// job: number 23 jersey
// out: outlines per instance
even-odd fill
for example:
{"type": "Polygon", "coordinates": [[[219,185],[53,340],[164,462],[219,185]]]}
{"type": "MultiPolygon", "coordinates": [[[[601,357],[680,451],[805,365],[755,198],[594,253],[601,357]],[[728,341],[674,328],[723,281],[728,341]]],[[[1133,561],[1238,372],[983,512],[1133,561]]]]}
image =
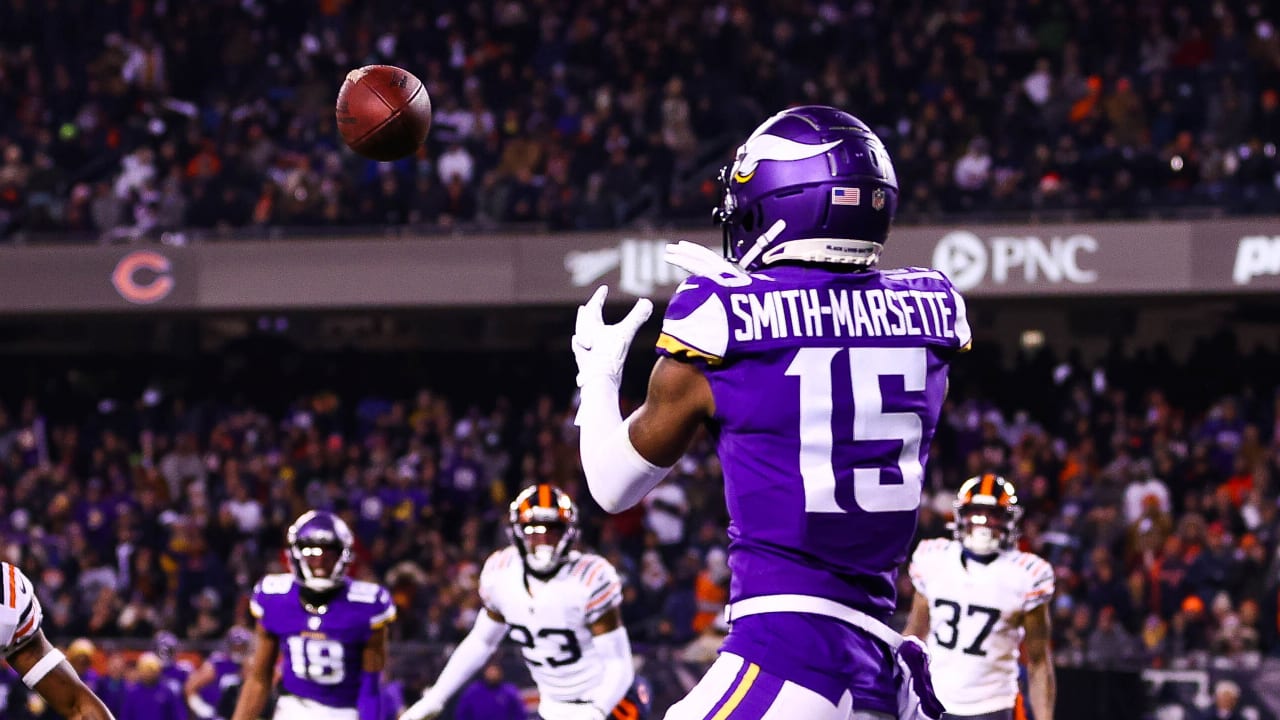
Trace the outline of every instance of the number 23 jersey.
{"type": "Polygon", "coordinates": [[[352,580],[327,604],[324,614],[313,614],[304,608],[299,595],[299,585],[291,574],[266,575],[256,587],[250,605],[251,612],[265,630],[279,639],[283,665],[281,685],[285,692],[335,708],[356,708],[360,685],[364,649],[375,631],[395,620],[396,609],[387,590],[378,584],[352,580]]]}
{"type": "Polygon", "coordinates": [[[492,554],[483,567],[479,582],[479,591],[484,607],[502,616],[508,627],[508,639],[520,646],[523,657],[542,697],[567,703],[586,698],[599,682],[600,668],[592,634],[588,626],[622,603],[622,588],[618,575],[610,563],[597,555],[573,552],[555,575],[544,581],[526,574],[517,550],[510,546],[492,554]]]}
{"type": "Polygon", "coordinates": [[[1024,615],[1052,598],[1054,591],[1054,572],[1051,564],[1034,554],[1007,550],[988,564],[962,560],[962,545],[954,540],[940,538],[921,541],[913,555],[909,573],[916,591],[925,597],[929,605],[930,629],[927,640],[931,655],[931,672],[936,693],[951,714],[976,715],[1012,708],[1016,704],[1019,648],[1024,635],[1021,622],[1024,615]]]}

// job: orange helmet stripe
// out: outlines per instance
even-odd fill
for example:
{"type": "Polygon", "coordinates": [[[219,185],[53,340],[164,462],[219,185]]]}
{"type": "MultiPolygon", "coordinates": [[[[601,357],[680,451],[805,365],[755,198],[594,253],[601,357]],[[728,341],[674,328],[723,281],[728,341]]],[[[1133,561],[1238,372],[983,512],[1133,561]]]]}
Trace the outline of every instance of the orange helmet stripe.
{"type": "Polygon", "coordinates": [[[552,505],[551,496],[552,498],[550,486],[546,484],[540,484],[538,492],[539,496],[538,504],[543,507],[551,507],[552,505]]]}
{"type": "Polygon", "coordinates": [[[988,473],[983,476],[979,494],[984,495],[992,495],[993,493],[995,482],[995,475],[988,473]]]}

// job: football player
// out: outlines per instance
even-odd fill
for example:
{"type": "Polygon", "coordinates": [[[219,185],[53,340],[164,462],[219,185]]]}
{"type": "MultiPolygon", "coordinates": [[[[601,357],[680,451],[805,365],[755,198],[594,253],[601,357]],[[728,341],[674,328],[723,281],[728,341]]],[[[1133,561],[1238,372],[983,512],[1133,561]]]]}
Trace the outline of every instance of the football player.
{"type": "Polygon", "coordinates": [[[50,644],[41,629],[42,610],[31,583],[16,566],[0,561],[0,655],[21,678],[24,684],[35,691],[59,714],[72,720],[112,720],[112,716],[104,704],[83,682],[61,652],[50,644]]]}
{"type": "Polygon", "coordinates": [[[904,639],[884,624],[895,607],[895,577],[913,539],[927,456],[945,394],[949,363],[971,343],[964,301],[943,273],[923,268],[877,269],[899,197],[895,171],[883,143],[862,121],[833,107],[807,106],[784,110],[758,126],[720,175],[725,194],[716,215],[724,230],[725,258],[690,242],[668,247],[668,261],[695,274],[679,285],[665,315],[646,401],[625,421],[619,412],[619,386],[626,349],[653,306],[643,298],[619,324],[605,325],[600,311],[608,288],[602,288],[579,310],[573,348],[578,364],[580,453],[590,492],[605,509],[616,513],[634,505],[666,475],[704,425],[716,437],[730,518],[730,631],[718,660],[691,693],[668,712],[670,719],[738,716],[832,720],[941,714],[929,690],[923,645],[904,639]],[[909,673],[915,698],[898,699],[896,689],[909,673]]]}
{"type": "Polygon", "coordinates": [[[205,660],[188,678],[183,689],[186,702],[195,717],[206,720],[217,716],[216,708],[223,693],[227,688],[240,682],[239,677],[241,667],[252,646],[253,634],[242,627],[232,627],[224,639],[225,649],[212,652],[205,660]]]}
{"type": "Polygon", "coordinates": [[[1027,652],[1030,707],[1036,720],[1054,720],[1055,682],[1050,647],[1049,603],[1054,593],[1054,570],[1043,558],[1015,549],[1021,512],[1013,484],[991,473],[966,480],[955,501],[954,539],[939,538],[921,541],[913,555],[909,572],[916,592],[905,633],[928,639],[938,696],[948,710],[947,717],[989,720],[1013,720],[1020,699],[1018,681],[1019,644],[1027,652]]]}
{"type": "Polygon", "coordinates": [[[635,676],[628,634],[621,620],[622,585],[614,568],[604,558],[572,549],[577,535],[577,508],[568,494],[546,483],[525,489],[510,505],[509,520],[513,544],[490,555],[478,579],[483,608],[471,632],[458,646],[435,683],[401,718],[415,720],[438,717],[447,702],[475,672],[481,669],[506,636],[518,645],[541,695],[538,711],[543,720],[638,720],[647,716],[649,700],[643,688],[633,688],[635,676]]]}
{"type": "Polygon", "coordinates": [[[256,586],[249,609],[258,621],[254,650],[245,666],[243,683],[232,720],[255,720],[269,698],[277,657],[283,652],[281,691],[273,716],[277,720],[381,720],[380,678],[387,659],[387,626],[397,617],[389,591],[377,584],[349,579],[346,574],[352,559],[353,535],[344,521],[328,511],[309,511],[296,520],[287,533],[288,558],[292,573],[267,575],[256,586]]]}

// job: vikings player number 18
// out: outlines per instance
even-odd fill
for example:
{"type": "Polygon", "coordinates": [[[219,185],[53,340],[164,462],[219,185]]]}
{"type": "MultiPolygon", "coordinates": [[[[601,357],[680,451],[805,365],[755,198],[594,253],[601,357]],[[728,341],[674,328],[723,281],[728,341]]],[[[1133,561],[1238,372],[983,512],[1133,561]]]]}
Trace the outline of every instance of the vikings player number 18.
{"type": "Polygon", "coordinates": [[[315,683],[325,685],[337,685],[345,679],[343,643],[329,640],[312,639],[296,636],[287,639],[287,647],[291,666],[295,675],[306,678],[315,683]]]}
{"type": "Polygon", "coordinates": [[[811,513],[836,513],[847,512],[837,503],[835,474],[832,461],[833,443],[832,361],[839,355],[847,355],[854,412],[839,428],[851,429],[853,441],[888,441],[902,443],[895,468],[854,468],[853,473],[854,497],[859,507],[868,512],[910,511],[919,507],[924,472],[920,456],[922,425],[920,417],[912,412],[885,412],[880,384],[888,376],[901,376],[904,392],[919,393],[925,390],[927,359],[923,348],[889,348],[861,347],[844,351],[834,348],[801,348],[787,369],[785,375],[799,377],[801,455],[800,470],[805,490],[805,511],[811,513]],[[897,483],[885,483],[884,475],[899,475],[897,483]]]}

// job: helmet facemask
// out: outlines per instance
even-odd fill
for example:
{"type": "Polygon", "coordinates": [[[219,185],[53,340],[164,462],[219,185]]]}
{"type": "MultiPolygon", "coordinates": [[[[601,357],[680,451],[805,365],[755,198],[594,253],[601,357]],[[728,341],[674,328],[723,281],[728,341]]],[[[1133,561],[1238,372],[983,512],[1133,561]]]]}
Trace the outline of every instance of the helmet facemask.
{"type": "Polygon", "coordinates": [[[957,506],[956,511],[955,536],[964,548],[974,555],[981,557],[990,556],[1012,549],[1016,544],[1018,535],[1017,524],[1021,514],[1021,508],[973,502],[957,506]]]}
{"type": "Polygon", "coordinates": [[[533,575],[546,577],[555,573],[567,559],[577,537],[577,509],[568,495],[548,485],[543,484],[526,489],[511,505],[509,517],[509,532],[527,571],[533,575]]]}
{"type": "Polygon", "coordinates": [[[354,538],[345,522],[330,513],[312,510],[299,518],[288,531],[288,557],[293,574],[306,590],[316,593],[329,593],[346,583],[348,570],[353,557],[354,538]]]}
{"type": "Polygon", "coordinates": [[[334,589],[345,579],[347,567],[350,560],[350,550],[337,543],[300,543],[290,548],[290,554],[295,574],[306,588],[318,592],[326,592],[334,589]]]}
{"type": "Polygon", "coordinates": [[[570,549],[575,535],[566,524],[558,522],[549,523],[532,523],[517,525],[514,530],[516,542],[526,565],[530,572],[536,575],[548,575],[557,570],[564,561],[570,549]]]}

